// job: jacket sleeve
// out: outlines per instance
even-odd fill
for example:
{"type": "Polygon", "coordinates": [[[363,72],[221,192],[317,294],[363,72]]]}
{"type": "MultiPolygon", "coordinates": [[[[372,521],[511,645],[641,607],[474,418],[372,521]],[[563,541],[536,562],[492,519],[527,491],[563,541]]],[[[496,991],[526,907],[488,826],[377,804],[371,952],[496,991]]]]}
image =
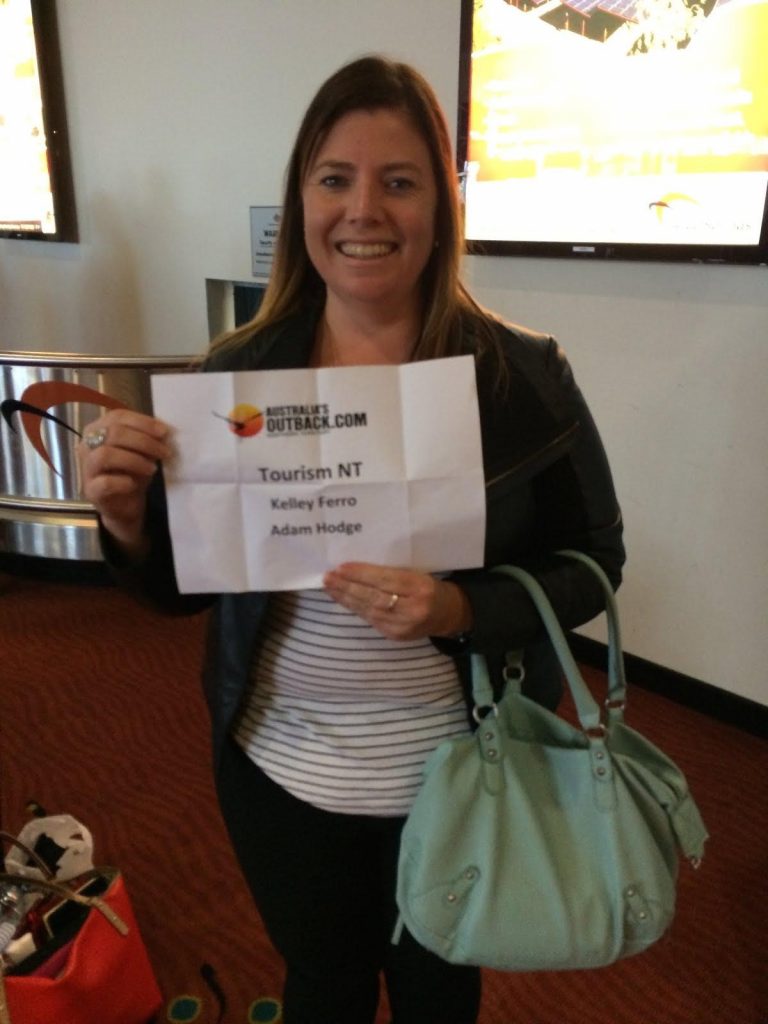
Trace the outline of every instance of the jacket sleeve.
{"type": "MultiPolygon", "coordinates": [[[[528,481],[533,508],[533,528],[524,555],[509,559],[532,573],[543,586],[564,629],[572,629],[588,621],[605,609],[602,587],[585,565],[555,555],[564,547],[583,551],[600,564],[615,589],[619,586],[625,556],[622,538],[622,521],[604,448],[592,417],[563,354],[551,338],[546,349],[544,387],[549,398],[567,409],[578,425],[572,442],[564,454],[528,481]]],[[[458,572],[450,577],[466,591],[473,611],[473,627],[465,648],[491,654],[527,646],[545,635],[539,615],[526,591],[514,580],[491,571],[492,565],[484,569],[458,572]]],[[[450,642],[443,648],[449,653],[457,653],[450,642]]]]}
{"type": "MultiPolygon", "coordinates": [[[[142,603],[170,615],[186,615],[195,614],[211,606],[218,594],[180,594],[177,583],[168,519],[167,501],[162,469],[159,467],[148,488],[145,527],[149,542],[149,551],[142,563],[135,563],[126,559],[107,532],[99,525],[101,547],[108,570],[117,583],[142,603]]],[[[227,353],[207,357],[197,372],[209,372],[220,369],[229,369],[227,353]]]]}
{"type": "MultiPolygon", "coordinates": [[[[169,614],[182,615],[194,614],[211,606],[221,596],[217,594],[180,594],[177,585],[169,527],[166,494],[162,471],[158,469],[147,493],[146,531],[150,542],[148,555],[141,564],[128,563],[104,529],[100,529],[101,543],[108,569],[117,582],[141,601],[169,614]]],[[[198,372],[234,371],[259,368],[263,355],[279,336],[273,332],[250,340],[248,344],[233,348],[221,348],[207,355],[198,368],[198,372]]],[[[297,323],[304,348],[308,349],[314,337],[314,320],[303,315],[289,330],[294,330],[297,323]]],[[[292,356],[300,361],[305,349],[300,347],[292,356]]]]}
{"type": "Polygon", "coordinates": [[[190,615],[203,611],[213,603],[217,594],[181,594],[177,586],[169,528],[162,471],[158,470],[150,485],[147,496],[146,528],[149,540],[149,549],[145,558],[138,564],[126,559],[107,532],[99,525],[100,538],[102,550],[108,570],[117,583],[141,602],[167,614],[176,615],[190,615]]]}

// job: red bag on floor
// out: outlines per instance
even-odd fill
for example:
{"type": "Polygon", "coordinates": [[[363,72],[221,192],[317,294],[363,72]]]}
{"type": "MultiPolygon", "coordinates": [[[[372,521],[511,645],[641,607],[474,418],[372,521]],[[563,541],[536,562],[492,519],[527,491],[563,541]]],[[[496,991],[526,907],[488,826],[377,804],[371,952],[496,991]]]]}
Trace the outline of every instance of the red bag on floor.
{"type": "MultiPolygon", "coordinates": [[[[24,969],[24,961],[12,972],[0,977],[0,1024],[150,1024],[162,1004],[162,997],[143,943],[122,876],[117,870],[104,868],[90,874],[106,878],[107,888],[99,898],[78,895],[55,883],[33,882],[34,887],[90,908],[70,942],[65,961],[55,977],[17,973],[24,969]]],[[[0,880],[29,884],[29,879],[0,874],[0,880]]],[[[41,966],[44,974],[48,958],[44,958],[41,966]]],[[[49,956],[62,955],[58,947],[49,956]]]]}

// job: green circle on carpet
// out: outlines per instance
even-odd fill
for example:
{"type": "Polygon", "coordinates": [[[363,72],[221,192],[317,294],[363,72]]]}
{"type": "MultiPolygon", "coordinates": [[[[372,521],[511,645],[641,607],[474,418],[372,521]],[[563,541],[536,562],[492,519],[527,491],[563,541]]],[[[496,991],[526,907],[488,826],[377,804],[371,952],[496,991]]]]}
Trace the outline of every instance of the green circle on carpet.
{"type": "Polygon", "coordinates": [[[271,998],[260,998],[253,1002],[250,1007],[247,1020],[249,1024],[275,1024],[282,1020],[282,1008],[279,1001],[271,998]]]}
{"type": "Polygon", "coordinates": [[[167,1020],[173,1024],[190,1024],[199,1018],[202,1008],[202,1000],[197,997],[185,995],[173,999],[169,1004],[167,1014],[167,1020]]]}

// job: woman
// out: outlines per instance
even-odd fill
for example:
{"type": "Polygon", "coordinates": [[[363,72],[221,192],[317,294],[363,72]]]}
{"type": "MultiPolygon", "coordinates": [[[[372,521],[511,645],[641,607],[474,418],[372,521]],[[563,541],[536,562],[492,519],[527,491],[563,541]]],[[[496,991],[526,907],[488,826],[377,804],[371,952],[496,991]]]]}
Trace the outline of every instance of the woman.
{"type": "MultiPolygon", "coordinates": [[[[286,1024],[363,1024],[375,1019],[382,970],[396,1024],[469,1024],[478,1017],[480,972],[442,962],[406,937],[391,945],[398,838],[428,754],[443,739],[468,731],[468,651],[482,651],[498,671],[506,650],[526,647],[527,694],[553,708],[560,688],[537,613],[518,583],[482,568],[441,577],[378,564],[346,564],[328,570],[322,590],[288,594],[179,595],[174,576],[161,479],[155,468],[171,452],[167,425],[137,413],[113,410],[94,423],[81,448],[84,490],[99,512],[106,555],[121,581],[169,612],[190,613],[213,604],[203,681],[212,716],[217,790],[233,845],[264,922],[287,967],[283,1009],[286,1024]]],[[[213,347],[203,369],[232,370],[386,364],[472,353],[476,362],[487,495],[486,566],[521,563],[537,575],[567,629],[587,621],[603,609],[601,593],[590,572],[553,554],[563,546],[592,554],[618,586],[623,559],[620,516],[602,444],[562,353],[551,338],[503,324],[475,304],[460,282],[461,218],[448,132],[434,93],[418,73],[404,65],[371,56],[347,65],[323,84],[306,113],[290,160],[273,275],[257,318],[213,347]]]]}

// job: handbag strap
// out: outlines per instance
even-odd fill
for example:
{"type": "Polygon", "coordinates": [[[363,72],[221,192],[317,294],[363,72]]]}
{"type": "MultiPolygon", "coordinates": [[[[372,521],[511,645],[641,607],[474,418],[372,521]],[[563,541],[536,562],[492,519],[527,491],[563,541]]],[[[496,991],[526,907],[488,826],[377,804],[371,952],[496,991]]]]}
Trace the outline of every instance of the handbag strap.
{"type": "Polygon", "coordinates": [[[619,614],[618,607],[613,586],[602,568],[595,560],[581,551],[566,549],[556,552],[560,556],[569,558],[579,562],[589,568],[600,584],[604,593],[608,640],[608,698],[605,705],[610,709],[622,711],[626,700],[627,690],[619,614]]]}
{"type": "Polygon", "coordinates": [[[540,583],[528,572],[516,566],[500,566],[492,570],[512,577],[523,586],[535,605],[548,634],[566,679],[575,705],[579,721],[584,731],[597,730],[601,725],[601,714],[599,706],[592,696],[582,677],[550,602],[540,583]]]}
{"type": "MultiPolygon", "coordinates": [[[[603,726],[601,711],[585,682],[568,644],[566,637],[543,587],[533,575],[516,566],[500,566],[492,570],[510,576],[522,585],[534,603],[545,627],[571,692],[580,724],[585,731],[598,730],[603,726]]],[[[610,719],[621,718],[626,698],[626,687],[617,607],[611,585],[600,566],[589,557],[578,551],[562,550],[557,555],[576,560],[587,566],[597,578],[605,592],[609,647],[608,696],[606,703],[610,719]]],[[[475,666],[473,663],[473,697],[476,704],[489,704],[482,685],[487,682],[487,670],[476,673],[481,690],[475,691],[475,666]]]]}
{"type": "Polygon", "coordinates": [[[46,879],[53,880],[55,876],[54,873],[47,863],[32,849],[11,834],[3,830],[0,830],[0,840],[3,840],[20,849],[26,856],[29,861],[33,861],[43,874],[46,879]]]}
{"type": "MultiPolygon", "coordinates": [[[[128,926],[112,907],[103,898],[96,896],[85,896],[71,888],[66,884],[47,880],[31,879],[26,876],[1,872],[0,881],[26,889],[51,895],[56,895],[67,901],[72,901],[90,908],[96,908],[121,935],[127,935],[129,930],[128,926]]],[[[103,868],[90,871],[79,877],[79,881],[92,878],[105,877],[111,880],[117,877],[117,869],[103,868]]]]}

